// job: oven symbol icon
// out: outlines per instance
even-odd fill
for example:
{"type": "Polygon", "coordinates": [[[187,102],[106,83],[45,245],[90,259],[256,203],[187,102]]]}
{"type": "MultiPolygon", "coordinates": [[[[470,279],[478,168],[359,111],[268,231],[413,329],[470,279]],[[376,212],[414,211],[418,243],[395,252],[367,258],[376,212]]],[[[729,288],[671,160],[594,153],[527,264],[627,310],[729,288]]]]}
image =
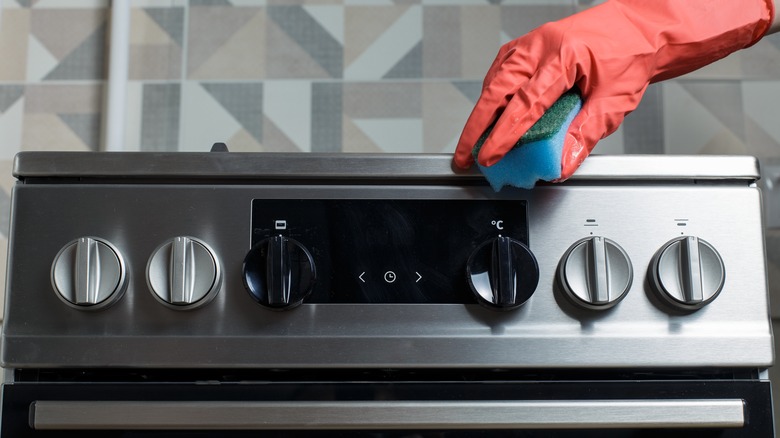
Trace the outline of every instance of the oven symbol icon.
{"type": "Polygon", "coordinates": [[[285,220],[275,220],[275,222],[274,224],[275,230],[286,230],[287,228],[287,221],[285,220]]]}

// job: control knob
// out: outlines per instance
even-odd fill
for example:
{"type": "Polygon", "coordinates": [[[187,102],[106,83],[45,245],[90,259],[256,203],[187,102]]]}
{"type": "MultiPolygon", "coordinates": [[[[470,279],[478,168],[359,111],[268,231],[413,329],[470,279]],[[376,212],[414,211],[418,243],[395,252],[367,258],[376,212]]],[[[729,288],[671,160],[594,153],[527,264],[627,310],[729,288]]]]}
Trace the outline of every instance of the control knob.
{"type": "Polygon", "coordinates": [[[95,310],[104,308],[116,302],[124,293],[127,287],[127,280],[125,264],[119,251],[110,243],[103,239],[95,237],[81,237],[65,245],[56,255],[51,268],[51,283],[58,297],[64,302],[72,307],[84,310],[95,310]]]}
{"type": "Polygon", "coordinates": [[[714,247],[704,240],[693,236],[684,236],[669,241],[656,253],[651,262],[649,276],[652,287],[661,299],[666,303],[680,310],[695,310],[701,308],[715,299],[720,292],[725,282],[725,268],[721,257],[714,247]]]}
{"type": "Polygon", "coordinates": [[[259,303],[272,309],[281,310],[293,308],[301,304],[306,297],[312,292],[316,279],[316,271],[313,259],[307,248],[299,242],[286,236],[279,235],[264,239],[255,245],[246,255],[243,266],[243,276],[244,284],[251,297],[259,303]]]}
{"type": "Polygon", "coordinates": [[[193,309],[208,303],[214,298],[221,288],[221,268],[215,253],[205,242],[193,237],[180,236],[169,240],[160,245],[152,254],[147,264],[146,275],[149,288],[155,298],[166,306],[179,310],[193,309]]]}
{"type": "Polygon", "coordinates": [[[482,244],[472,253],[467,263],[467,275],[470,286],[479,303],[487,307],[498,310],[509,310],[519,307],[529,299],[536,289],[539,279],[539,271],[537,262],[533,254],[527,246],[520,242],[508,237],[499,236],[482,244]]]}
{"type": "Polygon", "coordinates": [[[566,295],[577,305],[584,308],[594,310],[601,310],[611,308],[625,296],[631,286],[633,274],[631,262],[627,254],[618,244],[611,240],[600,236],[594,236],[577,241],[567,251],[562,258],[558,268],[558,281],[566,295]]]}

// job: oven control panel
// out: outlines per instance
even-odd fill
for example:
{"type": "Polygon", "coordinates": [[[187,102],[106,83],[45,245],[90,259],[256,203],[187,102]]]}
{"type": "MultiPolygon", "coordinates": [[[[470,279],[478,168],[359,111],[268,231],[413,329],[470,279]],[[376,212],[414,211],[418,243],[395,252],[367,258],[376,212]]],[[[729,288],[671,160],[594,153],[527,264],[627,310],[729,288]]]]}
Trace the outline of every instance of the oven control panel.
{"type": "Polygon", "coordinates": [[[481,185],[398,184],[332,181],[265,184],[261,183],[119,182],[96,184],[81,180],[58,184],[47,179],[14,187],[7,295],[2,358],[9,367],[44,367],[48,366],[183,367],[191,366],[265,368],[316,367],[434,368],[439,367],[529,368],[731,366],[768,366],[773,356],[766,284],[760,192],[742,181],[691,184],[686,182],[579,181],[497,193],[481,185]]]}
{"type": "MultiPolygon", "coordinates": [[[[528,203],[524,200],[487,201],[417,200],[253,199],[251,203],[251,232],[249,247],[242,264],[242,282],[250,297],[265,308],[288,311],[302,304],[479,304],[494,310],[515,310],[530,299],[539,283],[539,265],[529,246],[528,203]]],[[[556,269],[556,286],[571,303],[585,310],[598,311],[611,309],[625,297],[634,282],[634,266],[628,253],[614,240],[596,234],[574,242],[562,255],[556,269]]],[[[666,307],[682,311],[696,311],[714,300],[724,286],[726,269],[718,251],[704,239],[684,235],[666,242],[656,251],[646,271],[652,292],[666,307]]],[[[156,247],[146,265],[146,282],[153,297],[171,309],[190,310],[208,304],[222,288],[222,268],[219,256],[205,241],[191,236],[177,236],[156,247]]],[[[120,300],[127,286],[122,252],[103,238],[84,236],[66,244],[55,257],[51,268],[52,286],[58,297],[71,307],[82,310],[100,310],[120,300]]]]}
{"type": "Polygon", "coordinates": [[[252,204],[252,232],[250,250],[243,262],[243,279],[250,296],[265,306],[277,309],[289,308],[301,303],[326,303],[381,304],[402,303],[457,304],[476,303],[478,298],[487,305],[502,308],[520,305],[518,294],[527,299],[536,287],[539,272],[534,258],[528,247],[527,201],[522,200],[492,201],[421,200],[253,199],[252,204]]]}

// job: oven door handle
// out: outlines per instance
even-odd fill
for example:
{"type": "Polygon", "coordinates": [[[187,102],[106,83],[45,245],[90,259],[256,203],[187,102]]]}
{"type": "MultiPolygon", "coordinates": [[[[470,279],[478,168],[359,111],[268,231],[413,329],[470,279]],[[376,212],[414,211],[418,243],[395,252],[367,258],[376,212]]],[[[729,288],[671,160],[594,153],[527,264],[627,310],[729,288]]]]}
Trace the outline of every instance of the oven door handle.
{"type": "Polygon", "coordinates": [[[103,429],[126,430],[259,430],[282,429],[310,430],[403,429],[540,429],[665,428],[739,428],[745,425],[744,401],[740,399],[671,399],[667,400],[579,400],[533,401],[308,401],[294,402],[178,401],[34,401],[30,407],[30,424],[34,429],[47,430],[103,429]]]}

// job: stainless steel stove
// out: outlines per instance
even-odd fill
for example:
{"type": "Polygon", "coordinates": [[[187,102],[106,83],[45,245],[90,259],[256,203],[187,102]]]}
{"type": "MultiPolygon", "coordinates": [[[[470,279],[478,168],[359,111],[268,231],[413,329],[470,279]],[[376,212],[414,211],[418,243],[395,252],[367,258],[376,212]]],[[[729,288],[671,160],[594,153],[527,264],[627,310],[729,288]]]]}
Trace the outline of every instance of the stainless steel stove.
{"type": "Polygon", "coordinates": [[[2,402],[2,437],[49,436],[239,436],[455,436],[636,436],[701,433],[705,436],[773,436],[767,368],[773,363],[757,161],[751,157],[593,156],[568,182],[494,193],[477,172],[453,172],[445,155],[257,154],[213,153],[21,153],[16,157],[2,354],[7,373],[2,402]]]}

